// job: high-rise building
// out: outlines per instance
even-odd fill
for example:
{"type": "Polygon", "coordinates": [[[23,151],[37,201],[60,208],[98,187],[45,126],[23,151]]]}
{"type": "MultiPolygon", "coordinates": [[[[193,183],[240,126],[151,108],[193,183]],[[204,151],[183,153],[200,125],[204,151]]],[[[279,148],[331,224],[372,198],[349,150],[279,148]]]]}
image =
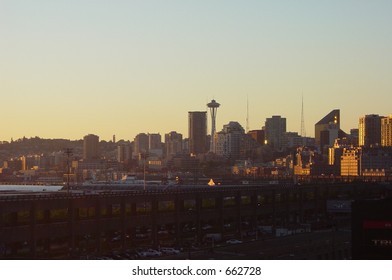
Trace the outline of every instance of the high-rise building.
{"type": "Polygon", "coordinates": [[[91,134],[88,135],[84,137],[83,148],[83,159],[88,160],[95,160],[100,158],[99,147],[99,137],[95,135],[91,134]]]}
{"type": "Polygon", "coordinates": [[[251,130],[250,132],[249,130],[247,134],[251,136],[251,138],[258,142],[260,145],[264,145],[265,143],[265,131],[263,130],[251,130]]]}
{"type": "Polygon", "coordinates": [[[328,114],[317,123],[315,125],[315,136],[316,144],[322,153],[326,152],[325,149],[333,146],[335,140],[344,134],[340,129],[340,109],[335,109],[328,114]]]}
{"type": "Polygon", "coordinates": [[[388,117],[382,118],[381,123],[381,145],[385,147],[391,147],[392,145],[392,115],[391,115],[388,117]]]}
{"type": "Polygon", "coordinates": [[[182,134],[180,134],[174,131],[171,132],[165,135],[165,147],[166,157],[169,158],[182,153],[182,142],[183,138],[182,134]]]}
{"type": "Polygon", "coordinates": [[[359,136],[359,130],[358,128],[354,128],[350,130],[350,136],[354,138],[358,138],[359,136]]]}
{"type": "Polygon", "coordinates": [[[188,112],[188,121],[189,143],[189,152],[192,154],[201,154],[206,153],[207,149],[207,114],[206,110],[201,112],[188,112]]]}
{"type": "Polygon", "coordinates": [[[378,115],[374,114],[370,115],[367,115],[359,119],[359,146],[369,147],[372,146],[380,146],[381,144],[381,121],[382,117],[378,115]]]}
{"type": "Polygon", "coordinates": [[[149,148],[149,150],[157,149],[161,149],[162,147],[161,136],[158,132],[157,134],[148,134],[149,148]]]}
{"type": "Polygon", "coordinates": [[[154,133],[156,134],[148,134],[148,143],[149,143],[148,147],[148,151],[150,155],[153,155],[157,157],[162,157],[163,155],[163,147],[161,139],[161,135],[158,133],[154,133]]]}
{"type": "Polygon", "coordinates": [[[228,122],[230,123],[224,126],[222,131],[215,134],[215,142],[216,144],[214,152],[218,155],[235,160],[240,158],[241,146],[241,141],[244,135],[245,135],[245,131],[241,125],[237,122],[228,122]]]}
{"type": "Polygon", "coordinates": [[[284,148],[285,146],[286,121],[286,118],[282,118],[281,116],[272,116],[272,118],[267,118],[265,124],[265,137],[268,145],[272,146],[275,150],[280,150],[284,148]]]}
{"type": "Polygon", "coordinates": [[[131,146],[128,144],[117,145],[117,161],[121,163],[128,163],[130,160],[132,156],[131,146]]]}
{"type": "Polygon", "coordinates": [[[136,136],[134,139],[134,156],[138,158],[139,154],[144,154],[148,152],[149,148],[149,139],[148,135],[144,133],[141,133],[137,135],[136,136]]]}

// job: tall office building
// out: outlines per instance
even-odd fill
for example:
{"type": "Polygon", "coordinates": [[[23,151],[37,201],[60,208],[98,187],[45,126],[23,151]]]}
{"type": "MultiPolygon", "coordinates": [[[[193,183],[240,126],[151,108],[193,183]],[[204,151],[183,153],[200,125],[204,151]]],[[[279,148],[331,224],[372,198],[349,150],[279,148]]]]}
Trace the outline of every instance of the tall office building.
{"type": "Polygon", "coordinates": [[[384,117],[374,114],[370,115],[367,115],[359,119],[359,146],[369,147],[372,146],[380,146],[381,144],[381,119],[384,117]]]}
{"type": "Polygon", "coordinates": [[[161,149],[162,147],[161,136],[158,132],[157,134],[148,134],[149,148],[149,150],[156,149],[161,149]]]}
{"type": "Polygon", "coordinates": [[[357,128],[353,128],[355,129],[351,129],[350,132],[350,136],[353,138],[358,138],[359,136],[359,129],[357,128]]]}
{"type": "Polygon", "coordinates": [[[95,135],[91,134],[88,135],[84,137],[83,148],[83,159],[88,160],[95,160],[100,158],[99,147],[99,137],[95,135]]]}
{"type": "Polygon", "coordinates": [[[162,157],[163,155],[163,151],[162,138],[160,134],[158,133],[154,133],[156,134],[148,134],[148,151],[150,155],[153,155],[157,157],[162,157]]]}
{"type": "Polygon", "coordinates": [[[263,130],[251,130],[250,132],[249,130],[247,134],[251,136],[250,137],[259,143],[260,145],[264,145],[265,143],[265,131],[263,130]]]}
{"type": "Polygon", "coordinates": [[[189,143],[189,152],[192,154],[201,154],[206,153],[207,149],[207,114],[206,110],[201,112],[188,112],[188,121],[189,143]]]}
{"type": "Polygon", "coordinates": [[[131,145],[127,144],[117,145],[117,161],[121,163],[128,163],[131,159],[132,156],[131,145]]]}
{"type": "Polygon", "coordinates": [[[385,147],[391,147],[392,145],[392,115],[388,116],[390,117],[386,117],[381,120],[381,145],[385,147]]]}
{"type": "Polygon", "coordinates": [[[275,150],[280,150],[285,147],[286,119],[287,118],[283,118],[280,116],[272,116],[272,118],[267,118],[265,124],[265,137],[268,145],[272,146],[275,150]]]}
{"type": "Polygon", "coordinates": [[[328,114],[317,123],[315,125],[315,136],[316,144],[319,149],[323,153],[327,151],[325,149],[333,146],[336,139],[340,137],[344,134],[340,129],[340,109],[335,109],[328,114]]]}
{"type": "Polygon", "coordinates": [[[215,148],[214,152],[218,155],[235,160],[240,159],[241,145],[242,140],[245,134],[245,129],[237,122],[229,122],[229,124],[223,126],[223,130],[215,134],[215,148]]]}
{"type": "Polygon", "coordinates": [[[149,149],[149,139],[148,135],[144,133],[141,133],[137,135],[136,136],[134,139],[134,157],[138,157],[139,155],[140,154],[147,153],[149,149]]]}
{"type": "Polygon", "coordinates": [[[171,132],[166,134],[165,135],[165,147],[166,157],[169,158],[182,153],[182,142],[183,138],[182,134],[180,134],[174,131],[171,132]]]}

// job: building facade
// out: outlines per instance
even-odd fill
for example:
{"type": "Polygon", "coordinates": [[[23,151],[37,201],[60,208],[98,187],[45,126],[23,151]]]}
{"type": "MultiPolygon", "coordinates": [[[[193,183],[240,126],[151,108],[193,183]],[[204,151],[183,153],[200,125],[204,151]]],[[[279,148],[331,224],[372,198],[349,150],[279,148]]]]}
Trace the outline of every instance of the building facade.
{"type": "Polygon", "coordinates": [[[136,136],[134,139],[134,157],[138,157],[139,155],[140,154],[144,154],[148,152],[149,148],[149,139],[148,135],[144,133],[141,133],[137,135],[136,136]]]}
{"type": "Polygon", "coordinates": [[[281,116],[272,116],[271,118],[267,118],[265,124],[265,135],[268,146],[269,145],[275,149],[276,150],[282,150],[286,145],[285,141],[286,125],[286,118],[282,118],[281,116]]]}
{"type": "Polygon", "coordinates": [[[357,176],[364,176],[362,177],[371,176],[371,177],[378,176],[390,176],[392,173],[392,148],[372,147],[352,147],[350,148],[344,148],[343,153],[341,159],[341,176],[346,176],[350,177],[357,176]]]}
{"type": "Polygon", "coordinates": [[[224,126],[222,131],[215,134],[215,153],[220,156],[227,158],[234,159],[239,159],[240,157],[242,139],[245,135],[245,132],[242,126],[237,122],[231,122],[224,126]]]}
{"type": "Polygon", "coordinates": [[[117,161],[121,163],[127,163],[131,160],[132,156],[132,153],[131,146],[127,144],[117,145],[117,161]]]}
{"type": "Polygon", "coordinates": [[[88,135],[84,137],[83,148],[83,159],[88,160],[96,160],[100,158],[99,147],[99,137],[95,135],[91,134],[88,135]]]}
{"type": "Polygon", "coordinates": [[[361,175],[364,176],[368,173],[368,176],[372,176],[374,174],[378,174],[378,176],[384,176],[392,174],[392,149],[388,147],[382,147],[366,148],[362,148],[361,161],[361,175]]]}
{"type": "Polygon", "coordinates": [[[365,147],[376,146],[380,146],[381,144],[381,121],[382,117],[378,115],[374,114],[370,115],[367,115],[359,119],[359,146],[365,147]]]}
{"type": "Polygon", "coordinates": [[[391,147],[392,145],[392,115],[391,115],[388,117],[382,118],[381,121],[381,146],[386,147],[391,147]]]}
{"type": "Polygon", "coordinates": [[[163,147],[161,138],[162,138],[160,134],[158,133],[154,133],[156,134],[148,134],[148,143],[149,141],[148,151],[150,155],[153,155],[161,158],[163,155],[163,147]]]}
{"type": "Polygon", "coordinates": [[[252,130],[247,133],[249,135],[256,141],[261,145],[264,145],[265,143],[265,131],[263,130],[252,130]]]}
{"type": "Polygon", "coordinates": [[[183,150],[182,146],[183,138],[182,134],[172,131],[172,132],[165,134],[165,150],[166,158],[171,158],[176,155],[179,154],[181,154],[183,150]]]}
{"type": "Polygon", "coordinates": [[[189,152],[196,155],[206,153],[207,151],[207,111],[198,112],[188,112],[188,121],[189,143],[189,152]]]}
{"type": "Polygon", "coordinates": [[[360,165],[361,159],[361,149],[359,148],[344,148],[343,151],[341,158],[341,176],[354,177],[359,176],[361,171],[361,163],[360,165]]]}
{"type": "Polygon", "coordinates": [[[325,116],[319,122],[315,124],[315,136],[316,146],[323,152],[330,147],[332,147],[336,139],[339,138],[340,126],[340,109],[335,109],[325,116]]]}

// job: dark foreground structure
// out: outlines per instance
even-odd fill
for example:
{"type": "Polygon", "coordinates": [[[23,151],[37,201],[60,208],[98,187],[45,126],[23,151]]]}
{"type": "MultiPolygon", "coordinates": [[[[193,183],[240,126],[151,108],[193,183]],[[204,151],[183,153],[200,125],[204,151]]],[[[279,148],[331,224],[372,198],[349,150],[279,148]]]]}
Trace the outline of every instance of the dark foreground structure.
{"type": "MultiPolygon", "coordinates": [[[[6,192],[0,194],[0,259],[73,259],[85,256],[99,256],[115,251],[119,252],[142,247],[177,246],[185,248],[209,246],[233,238],[244,240],[250,239],[265,240],[274,236],[310,230],[349,228],[351,223],[350,202],[359,199],[378,198],[389,195],[388,186],[375,184],[359,183],[344,184],[296,185],[222,186],[209,187],[191,186],[178,186],[144,191],[108,190],[88,190],[32,193],[6,192]]],[[[333,258],[341,258],[337,253],[333,258]]]]}
{"type": "Polygon", "coordinates": [[[353,259],[377,260],[384,259],[392,260],[392,198],[386,199],[360,200],[354,202],[352,208],[352,243],[353,247],[352,254],[353,259]]]}

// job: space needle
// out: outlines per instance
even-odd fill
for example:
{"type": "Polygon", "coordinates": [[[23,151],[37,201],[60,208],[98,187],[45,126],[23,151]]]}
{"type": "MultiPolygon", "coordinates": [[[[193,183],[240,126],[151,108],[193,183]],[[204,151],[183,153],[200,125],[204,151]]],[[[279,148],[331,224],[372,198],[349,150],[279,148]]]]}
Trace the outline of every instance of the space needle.
{"type": "Polygon", "coordinates": [[[213,99],[210,103],[207,104],[207,106],[210,110],[212,123],[211,128],[211,135],[210,150],[211,152],[215,152],[215,139],[216,123],[216,119],[217,109],[219,108],[220,104],[218,103],[213,99]]]}

